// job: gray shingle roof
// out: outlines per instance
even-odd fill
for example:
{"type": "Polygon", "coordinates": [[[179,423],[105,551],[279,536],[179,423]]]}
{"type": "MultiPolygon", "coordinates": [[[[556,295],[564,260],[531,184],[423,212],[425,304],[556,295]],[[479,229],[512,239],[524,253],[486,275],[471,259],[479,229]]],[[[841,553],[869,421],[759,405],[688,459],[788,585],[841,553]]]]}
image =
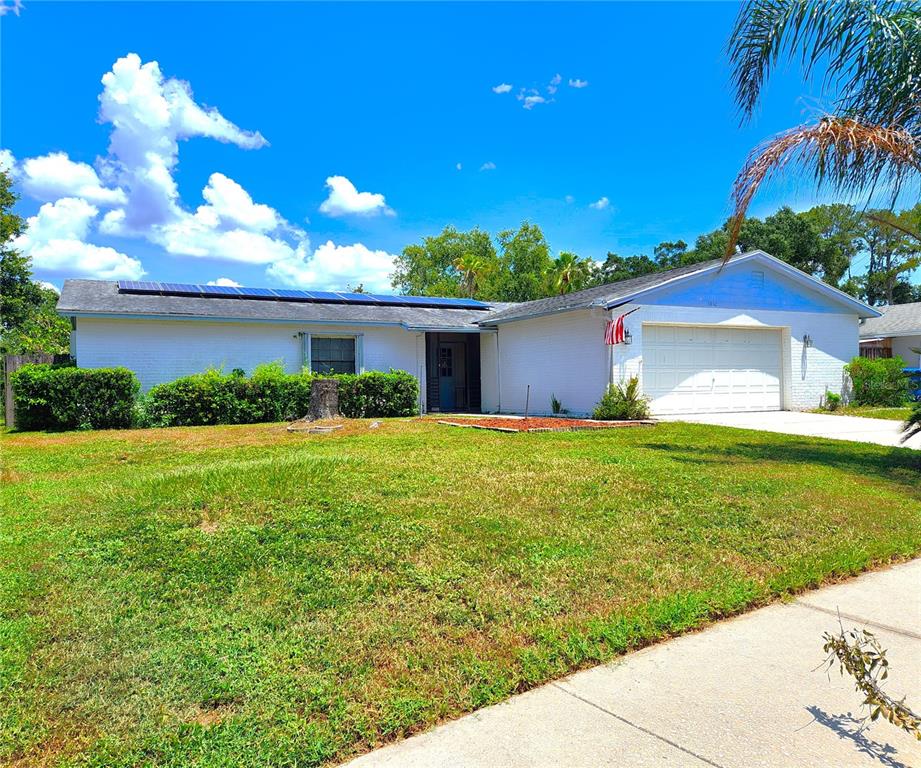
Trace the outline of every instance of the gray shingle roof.
{"type": "Polygon", "coordinates": [[[642,276],[558,296],[514,304],[503,310],[499,309],[482,318],[480,324],[488,324],[534,316],[607,305],[682,276],[689,275],[719,264],[721,260],[717,259],[642,276]]]}
{"type": "Polygon", "coordinates": [[[921,303],[910,303],[875,308],[883,314],[879,317],[869,318],[861,322],[859,334],[861,338],[871,338],[904,335],[921,335],[921,303]]]}
{"type": "MultiPolygon", "coordinates": [[[[138,316],[146,317],[223,319],[258,321],[288,321],[294,323],[363,324],[387,324],[419,329],[478,330],[477,321],[490,312],[481,310],[337,304],[131,294],[119,293],[117,283],[108,281],[72,279],[65,281],[57,307],[59,314],[138,316]]],[[[496,308],[506,308],[508,304],[495,304],[496,308]]]]}

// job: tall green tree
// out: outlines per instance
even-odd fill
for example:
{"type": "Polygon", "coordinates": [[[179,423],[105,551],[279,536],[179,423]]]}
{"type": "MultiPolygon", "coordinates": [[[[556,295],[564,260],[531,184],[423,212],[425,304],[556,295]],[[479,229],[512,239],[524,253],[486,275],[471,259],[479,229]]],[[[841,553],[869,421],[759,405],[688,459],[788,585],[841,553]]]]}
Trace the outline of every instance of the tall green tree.
{"type": "Polygon", "coordinates": [[[15,213],[13,209],[18,197],[12,190],[12,181],[6,172],[0,171],[0,326],[5,334],[22,324],[34,309],[42,301],[39,287],[33,282],[29,258],[12,248],[12,241],[25,232],[26,224],[23,218],[15,213]]]}
{"type": "Polygon", "coordinates": [[[561,295],[583,289],[591,284],[595,276],[595,264],[589,259],[583,259],[571,252],[561,252],[559,256],[553,261],[548,274],[551,290],[561,295]]]}
{"type": "Polygon", "coordinates": [[[462,284],[465,294],[469,297],[475,297],[483,284],[496,266],[495,261],[490,262],[475,253],[466,252],[453,265],[462,277],[462,284]]]}
{"type": "Polygon", "coordinates": [[[670,269],[676,267],[681,266],[687,253],[687,243],[682,240],[671,242],[667,241],[661,243],[654,248],[654,258],[657,265],[662,269],[670,269]]]}
{"type": "Polygon", "coordinates": [[[464,259],[477,259],[483,264],[493,267],[497,265],[496,250],[488,233],[476,228],[464,233],[452,226],[448,226],[438,235],[424,238],[422,245],[407,245],[397,259],[392,285],[402,293],[412,295],[434,295],[456,297],[467,295],[464,275],[457,265],[464,259]]]}
{"type": "Polygon", "coordinates": [[[546,276],[552,265],[549,246],[540,227],[525,221],[517,230],[507,230],[499,233],[498,240],[500,250],[499,267],[494,284],[494,299],[502,301],[529,301],[547,296],[547,285],[546,276]]]}
{"type": "Polygon", "coordinates": [[[921,265],[921,242],[908,232],[917,227],[921,216],[921,203],[914,208],[897,214],[883,210],[871,211],[861,217],[860,236],[869,260],[864,286],[864,298],[871,304],[897,304],[899,299],[910,299],[914,294],[904,276],[921,265]],[[904,284],[907,288],[899,288],[904,284]]]}
{"type": "Polygon", "coordinates": [[[754,150],[737,178],[733,192],[734,204],[725,256],[731,256],[749,206],[762,183],[777,172],[788,171],[810,174],[818,185],[828,183],[841,192],[860,193],[889,188],[895,192],[921,177],[921,4],[915,0],[748,0],[741,8],[729,44],[732,78],[743,122],[751,118],[773,69],[784,59],[801,61],[807,80],[824,70],[817,79],[826,87],[832,110],[815,123],[804,125],[776,137],[754,150]]]}
{"type": "Polygon", "coordinates": [[[606,284],[641,276],[659,271],[663,268],[654,260],[643,254],[624,257],[609,251],[605,260],[601,265],[597,280],[598,284],[606,284]]]}
{"type": "Polygon", "coordinates": [[[13,248],[12,242],[26,230],[26,222],[12,209],[18,198],[12,188],[12,181],[6,172],[0,171],[0,347],[6,353],[44,352],[53,354],[66,352],[69,345],[70,327],[68,321],[56,314],[57,294],[53,289],[44,288],[33,280],[30,259],[13,248]]]}

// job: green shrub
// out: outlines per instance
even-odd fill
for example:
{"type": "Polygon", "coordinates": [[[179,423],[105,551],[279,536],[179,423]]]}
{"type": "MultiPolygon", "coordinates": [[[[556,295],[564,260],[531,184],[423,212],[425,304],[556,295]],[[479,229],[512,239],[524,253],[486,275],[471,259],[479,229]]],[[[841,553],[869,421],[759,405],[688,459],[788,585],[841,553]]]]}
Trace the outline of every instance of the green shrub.
{"type": "Polygon", "coordinates": [[[840,394],[831,392],[827,392],[825,396],[824,409],[830,411],[836,411],[840,407],[842,398],[840,394]]]}
{"type": "Polygon", "coordinates": [[[84,369],[73,367],[62,367],[43,364],[24,366],[12,374],[12,381],[17,427],[21,429],[92,429],[123,428],[131,426],[139,384],[133,372],[125,368],[84,369]]]}
{"type": "Polygon", "coordinates": [[[639,381],[637,377],[631,377],[626,383],[612,384],[610,385],[593,413],[593,418],[601,420],[632,420],[645,419],[649,417],[648,398],[642,395],[639,390],[639,381]]]}
{"type": "MultiPolygon", "coordinates": [[[[258,366],[249,379],[237,371],[227,374],[214,369],[153,387],[138,406],[137,423],[142,426],[157,427],[272,422],[293,420],[307,415],[313,376],[307,373],[287,375],[279,362],[258,366]]],[[[417,411],[418,387],[416,379],[402,370],[388,373],[343,374],[333,376],[339,383],[339,407],[342,415],[352,418],[414,415],[417,411]]]]}
{"type": "Polygon", "coordinates": [[[418,414],[418,402],[419,392],[417,379],[407,372],[392,369],[389,373],[373,371],[361,374],[341,374],[335,376],[339,383],[339,407],[341,415],[351,418],[369,418],[411,416],[418,414]]]}
{"type": "Polygon", "coordinates": [[[900,356],[890,358],[873,359],[856,357],[844,367],[852,382],[854,402],[859,405],[890,406],[901,406],[909,400],[910,381],[903,371],[905,364],[900,356]]]}

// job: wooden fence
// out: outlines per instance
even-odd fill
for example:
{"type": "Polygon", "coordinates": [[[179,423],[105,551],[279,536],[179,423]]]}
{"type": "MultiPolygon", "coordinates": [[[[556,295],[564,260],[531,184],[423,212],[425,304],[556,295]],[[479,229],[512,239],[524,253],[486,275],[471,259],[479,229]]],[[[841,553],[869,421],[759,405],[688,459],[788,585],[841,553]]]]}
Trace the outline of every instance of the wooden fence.
{"type": "Polygon", "coordinates": [[[69,355],[56,355],[40,353],[34,354],[22,354],[18,355],[12,354],[4,355],[2,359],[3,366],[4,398],[5,410],[4,408],[5,422],[6,426],[14,426],[15,420],[13,394],[11,379],[11,374],[24,365],[32,363],[58,363],[65,362],[70,359],[69,355]]]}

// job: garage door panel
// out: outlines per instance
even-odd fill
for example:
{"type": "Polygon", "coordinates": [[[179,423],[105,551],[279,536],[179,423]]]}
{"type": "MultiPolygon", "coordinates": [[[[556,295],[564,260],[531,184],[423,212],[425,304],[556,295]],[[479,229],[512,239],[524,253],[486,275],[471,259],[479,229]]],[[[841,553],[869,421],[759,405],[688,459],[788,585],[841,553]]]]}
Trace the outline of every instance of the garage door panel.
{"type": "Polygon", "coordinates": [[[778,330],[683,326],[643,326],[644,391],[651,399],[652,412],[660,414],[772,410],[781,409],[781,338],[778,330]]]}

